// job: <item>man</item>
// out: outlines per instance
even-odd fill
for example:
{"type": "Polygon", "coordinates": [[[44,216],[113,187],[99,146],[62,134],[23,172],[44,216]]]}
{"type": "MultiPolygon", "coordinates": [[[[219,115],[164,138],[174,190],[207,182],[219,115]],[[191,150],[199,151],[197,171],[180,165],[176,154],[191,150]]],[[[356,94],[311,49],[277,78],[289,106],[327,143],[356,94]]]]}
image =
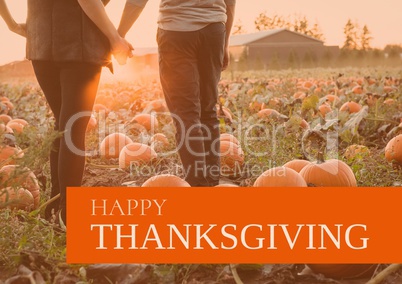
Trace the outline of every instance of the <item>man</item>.
{"type": "MultiPolygon", "coordinates": [[[[219,147],[219,122],[217,118],[216,107],[218,95],[218,84],[221,72],[228,66],[229,60],[228,41],[233,21],[236,0],[161,0],[159,13],[157,38],[159,57],[159,67],[161,82],[167,104],[173,118],[176,129],[176,141],[180,157],[183,164],[187,182],[192,186],[216,186],[219,182],[220,168],[219,147]]],[[[140,14],[146,4],[147,0],[134,0],[126,4],[118,31],[123,38],[140,14]]]]}

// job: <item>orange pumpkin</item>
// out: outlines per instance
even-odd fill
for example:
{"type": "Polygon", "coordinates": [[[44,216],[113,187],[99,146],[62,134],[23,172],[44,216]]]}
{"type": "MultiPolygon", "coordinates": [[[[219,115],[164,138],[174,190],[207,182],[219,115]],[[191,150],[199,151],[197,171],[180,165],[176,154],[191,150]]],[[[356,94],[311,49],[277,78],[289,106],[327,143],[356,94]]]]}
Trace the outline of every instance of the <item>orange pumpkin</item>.
{"type": "Polygon", "coordinates": [[[353,172],[347,164],[342,161],[335,159],[331,159],[326,161],[318,161],[305,166],[300,172],[301,177],[302,176],[309,186],[326,187],[353,187],[357,186],[357,182],[353,172]]]}
{"type": "Polygon", "coordinates": [[[15,160],[23,157],[25,155],[24,154],[19,148],[13,147],[7,145],[5,146],[0,146],[0,164],[6,163],[4,164],[7,165],[15,164],[15,160]]]}
{"type": "Polygon", "coordinates": [[[261,109],[257,114],[259,118],[263,118],[263,119],[267,118],[274,119],[278,118],[280,115],[281,114],[277,111],[273,109],[261,109]]]}
{"type": "Polygon", "coordinates": [[[341,106],[340,111],[343,111],[351,113],[355,113],[360,111],[362,107],[360,104],[353,101],[350,101],[345,103],[341,106]]]}
{"type": "Polygon", "coordinates": [[[145,107],[144,111],[149,113],[153,111],[158,112],[167,112],[168,110],[165,100],[161,99],[156,99],[158,100],[154,100],[147,103],[145,107]]]}
{"type": "Polygon", "coordinates": [[[238,145],[240,145],[240,144],[237,138],[231,134],[227,133],[223,133],[221,134],[220,135],[220,139],[221,143],[223,141],[229,141],[234,143],[238,145]]]}
{"type": "Polygon", "coordinates": [[[402,134],[399,135],[391,139],[387,144],[385,148],[385,157],[387,161],[401,165],[402,163],[402,134]]]}
{"type": "Polygon", "coordinates": [[[30,191],[27,190],[23,188],[18,188],[16,189],[11,187],[7,187],[0,190],[0,209],[4,208],[17,209],[25,210],[30,211],[34,208],[34,199],[30,191]]]}
{"type": "Polygon", "coordinates": [[[388,105],[389,106],[394,104],[395,102],[395,100],[390,98],[385,100],[384,100],[383,104],[388,105]]]}
{"type": "Polygon", "coordinates": [[[352,88],[353,95],[354,94],[362,94],[363,92],[363,90],[361,86],[359,85],[352,88]]]}
{"type": "Polygon", "coordinates": [[[14,133],[12,129],[4,124],[0,124],[0,135],[5,134],[12,134],[14,133]]]}
{"type": "Polygon", "coordinates": [[[19,123],[23,125],[23,126],[27,126],[29,123],[24,119],[18,118],[14,118],[16,119],[12,119],[11,121],[19,123]]]}
{"type": "Polygon", "coordinates": [[[150,114],[144,113],[136,115],[133,119],[132,119],[130,123],[137,123],[142,126],[148,131],[152,130],[156,130],[158,127],[158,121],[155,116],[150,114]]]}
{"type": "Polygon", "coordinates": [[[4,185],[7,187],[17,188],[22,187],[28,190],[32,194],[34,201],[34,209],[39,208],[40,196],[40,187],[37,178],[33,172],[26,168],[22,168],[18,166],[14,165],[8,165],[0,168],[0,184],[4,185]]]}
{"type": "Polygon", "coordinates": [[[376,264],[306,264],[314,273],[321,274],[329,278],[340,279],[349,279],[366,278],[372,276],[377,266],[376,264]]]}
{"type": "Polygon", "coordinates": [[[238,174],[244,162],[244,154],[241,148],[238,144],[228,141],[220,141],[220,153],[221,173],[224,175],[234,175],[238,174]]]}
{"type": "Polygon", "coordinates": [[[12,120],[8,122],[6,126],[12,129],[14,133],[19,134],[23,132],[23,128],[25,127],[24,125],[17,121],[12,120]]]}
{"type": "Polygon", "coordinates": [[[0,123],[2,123],[6,124],[13,119],[8,115],[6,114],[0,114],[0,123]]]}
{"type": "Polygon", "coordinates": [[[149,163],[153,159],[157,158],[157,154],[152,148],[147,145],[139,143],[134,142],[124,146],[120,152],[119,157],[119,168],[124,169],[130,167],[131,164],[139,165],[149,163]]]}
{"type": "Polygon", "coordinates": [[[370,155],[370,151],[367,147],[363,145],[358,145],[355,144],[348,146],[345,151],[344,156],[347,159],[359,159],[364,157],[370,155]]]}
{"type": "Polygon", "coordinates": [[[330,94],[325,96],[326,100],[327,100],[332,103],[338,103],[340,101],[339,97],[335,95],[330,94]]]}
{"type": "Polygon", "coordinates": [[[228,108],[224,107],[220,108],[221,107],[217,106],[217,114],[218,118],[223,118],[227,120],[231,123],[233,122],[233,116],[231,112],[228,108]]]}
{"type": "Polygon", "coordinates": [[[284,167],[276,167],[266,171],[258,177],[254,183],[253,187],[308,187],[305,181],[299,173],[294,170],[290,168],[284,167]]]}
{"type": "Polygon", "coordinates": [[[97,125],[97,121],[96,118],[91,115],[87,125],[86,132],[90,132],[96,129],[97,125]]]}
{"type": "Polygon", "coordinates": [[[321,116],[325,118],[326,114],[330,113],[332,112],[332,108],[326,103],[324,103],[318,107],[319,112],[321,116]]]}
{"type": "Polygon", "coordinates": [[[285,167],[290,168],[294,170],[299,173],[305,166],[311,164],[311,162],[307,160],[298,159],[294,159],[294,160],[288,162],[283,165],[285,167]]]}
{"type": "Polygon", "coordinates": [[[122,133],[112,133],[104,138],[101,143],[100,146],[100,156],[103,158],[109,159],[114,158],[118,158],[121,150],[122,150],[122,148],[128,144],[133,143],[133,141],[126,135],[122,133]]]}
{"type": "Polygon", "coordinates": [[[220,184],[218,185],[214,186],[216,187],[240,187],[238,185],[232,184],[220,184]]]}
{"type": "Polygon", "coordinates": [[[170,144],[168,138],[162,133],[156,133],[151,137],[150,142],[151,144],[155,144],[155,143],[160,145],[164,147],[168,147],[170,144]]]}
{"type": "Polygon", "coordinates": [[[106,113],[106,114],[109,113],[109,109],[104,105],[99,103],[95,104],[93,106],[93,112],[100,112],[102,111],[106,113]]]}
{"type": "Polygon", "coordinates": [[[161,174],[163,175],[158,175],[150,178],[143,183],[141,187],[192,187],[186,181],[174,175],[166,174],[161,174]]]}

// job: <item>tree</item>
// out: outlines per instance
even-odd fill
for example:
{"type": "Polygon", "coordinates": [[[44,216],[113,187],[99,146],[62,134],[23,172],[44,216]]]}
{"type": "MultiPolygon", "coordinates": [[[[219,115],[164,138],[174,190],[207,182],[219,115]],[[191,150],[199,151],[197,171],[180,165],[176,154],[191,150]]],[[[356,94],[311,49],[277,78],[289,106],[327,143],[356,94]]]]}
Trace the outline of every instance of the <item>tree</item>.
{"type": "Polygon", "coordinates": [[[367,51],[371,49],[371,47],[370,43],[373,38],[371,35],[371,33],[368,28],[367,25],[364,25],[361,35],[360,40],[360,49],[363,51],[367,51]]]}
{"type": "Polygon", "coordinates": [[[236,23],[233,25],[232,34],[235,35],[240,34],[244,34],[248,32],[245,30],[243,25],[240,19],[238,19],[236,23]]]}
{"type": "Polygon", "coordinates": [[[358,39],[357,32],[357,24],[353,23],[350,18],[344,28],[345,40],[344,44],[342,48],[342,49],[347,50],[356,50],[357,48],[357,43],[358,39]]]}
{"type": "Polygon", "coordinates": [[[324,40],[324,36],[317,21],[313,26],[310,26],[310,23],[306,16],[296,15],[292,17],[288,16],[286,17],[277,15],[269,16],[264,12],[259,15],[254,21],[256,30],[260,31],[267,30],[284,28],[300,33],[307,35],[320,40],[324,40]]]}

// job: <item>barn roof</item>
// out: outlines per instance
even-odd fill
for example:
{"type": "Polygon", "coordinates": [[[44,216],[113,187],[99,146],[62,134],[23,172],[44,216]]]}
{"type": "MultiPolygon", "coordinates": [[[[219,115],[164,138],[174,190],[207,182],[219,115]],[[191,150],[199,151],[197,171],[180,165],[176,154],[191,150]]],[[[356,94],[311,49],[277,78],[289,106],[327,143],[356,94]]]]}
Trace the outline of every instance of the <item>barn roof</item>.
{"type": "Polygon", "coordinates": [[[276,34],[285,31],[296,34],[300,36],[302,36],[314,41],[323,42],[323,41],[317,39],[297,32],[291,31],[285,28],[281,28],[283,29],[276,29],[247,34],[233,35],[230,38],[230,46],[238,46],[247,45],[251,43],[276,34]]]}

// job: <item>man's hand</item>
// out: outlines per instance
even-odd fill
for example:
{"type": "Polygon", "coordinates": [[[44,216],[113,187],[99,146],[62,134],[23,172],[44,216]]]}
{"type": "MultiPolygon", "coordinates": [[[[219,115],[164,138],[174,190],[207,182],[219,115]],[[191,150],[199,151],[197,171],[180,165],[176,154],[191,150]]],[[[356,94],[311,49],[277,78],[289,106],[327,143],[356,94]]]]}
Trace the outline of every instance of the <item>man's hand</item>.
{"type": "Polygon", "coordinates": [[[13,25],[9,26],[10,31],[11,31],[15,33],[24,37],[28,36],[26,34],[26,25],[25,23],[21,24],[15,23],[13,25]]]}
{"type": "Polygon", "coordinates": [[[226,70],[229,65],[230,59],[229,47],[225,47],[224,52],[224,57],[222,67],[222,71],[226,70]]]}
{"type": "Polygon", "coordinates": [[[132,52],[134,49],[131,44],[124,39],[120,37],[115,40],[116,41],[111,42],[111,51],[113,55],[116,59],[120,65],[122,65],[126,64],[128,56],[129,58],[133,57],[133,53],[132,52]]]}

